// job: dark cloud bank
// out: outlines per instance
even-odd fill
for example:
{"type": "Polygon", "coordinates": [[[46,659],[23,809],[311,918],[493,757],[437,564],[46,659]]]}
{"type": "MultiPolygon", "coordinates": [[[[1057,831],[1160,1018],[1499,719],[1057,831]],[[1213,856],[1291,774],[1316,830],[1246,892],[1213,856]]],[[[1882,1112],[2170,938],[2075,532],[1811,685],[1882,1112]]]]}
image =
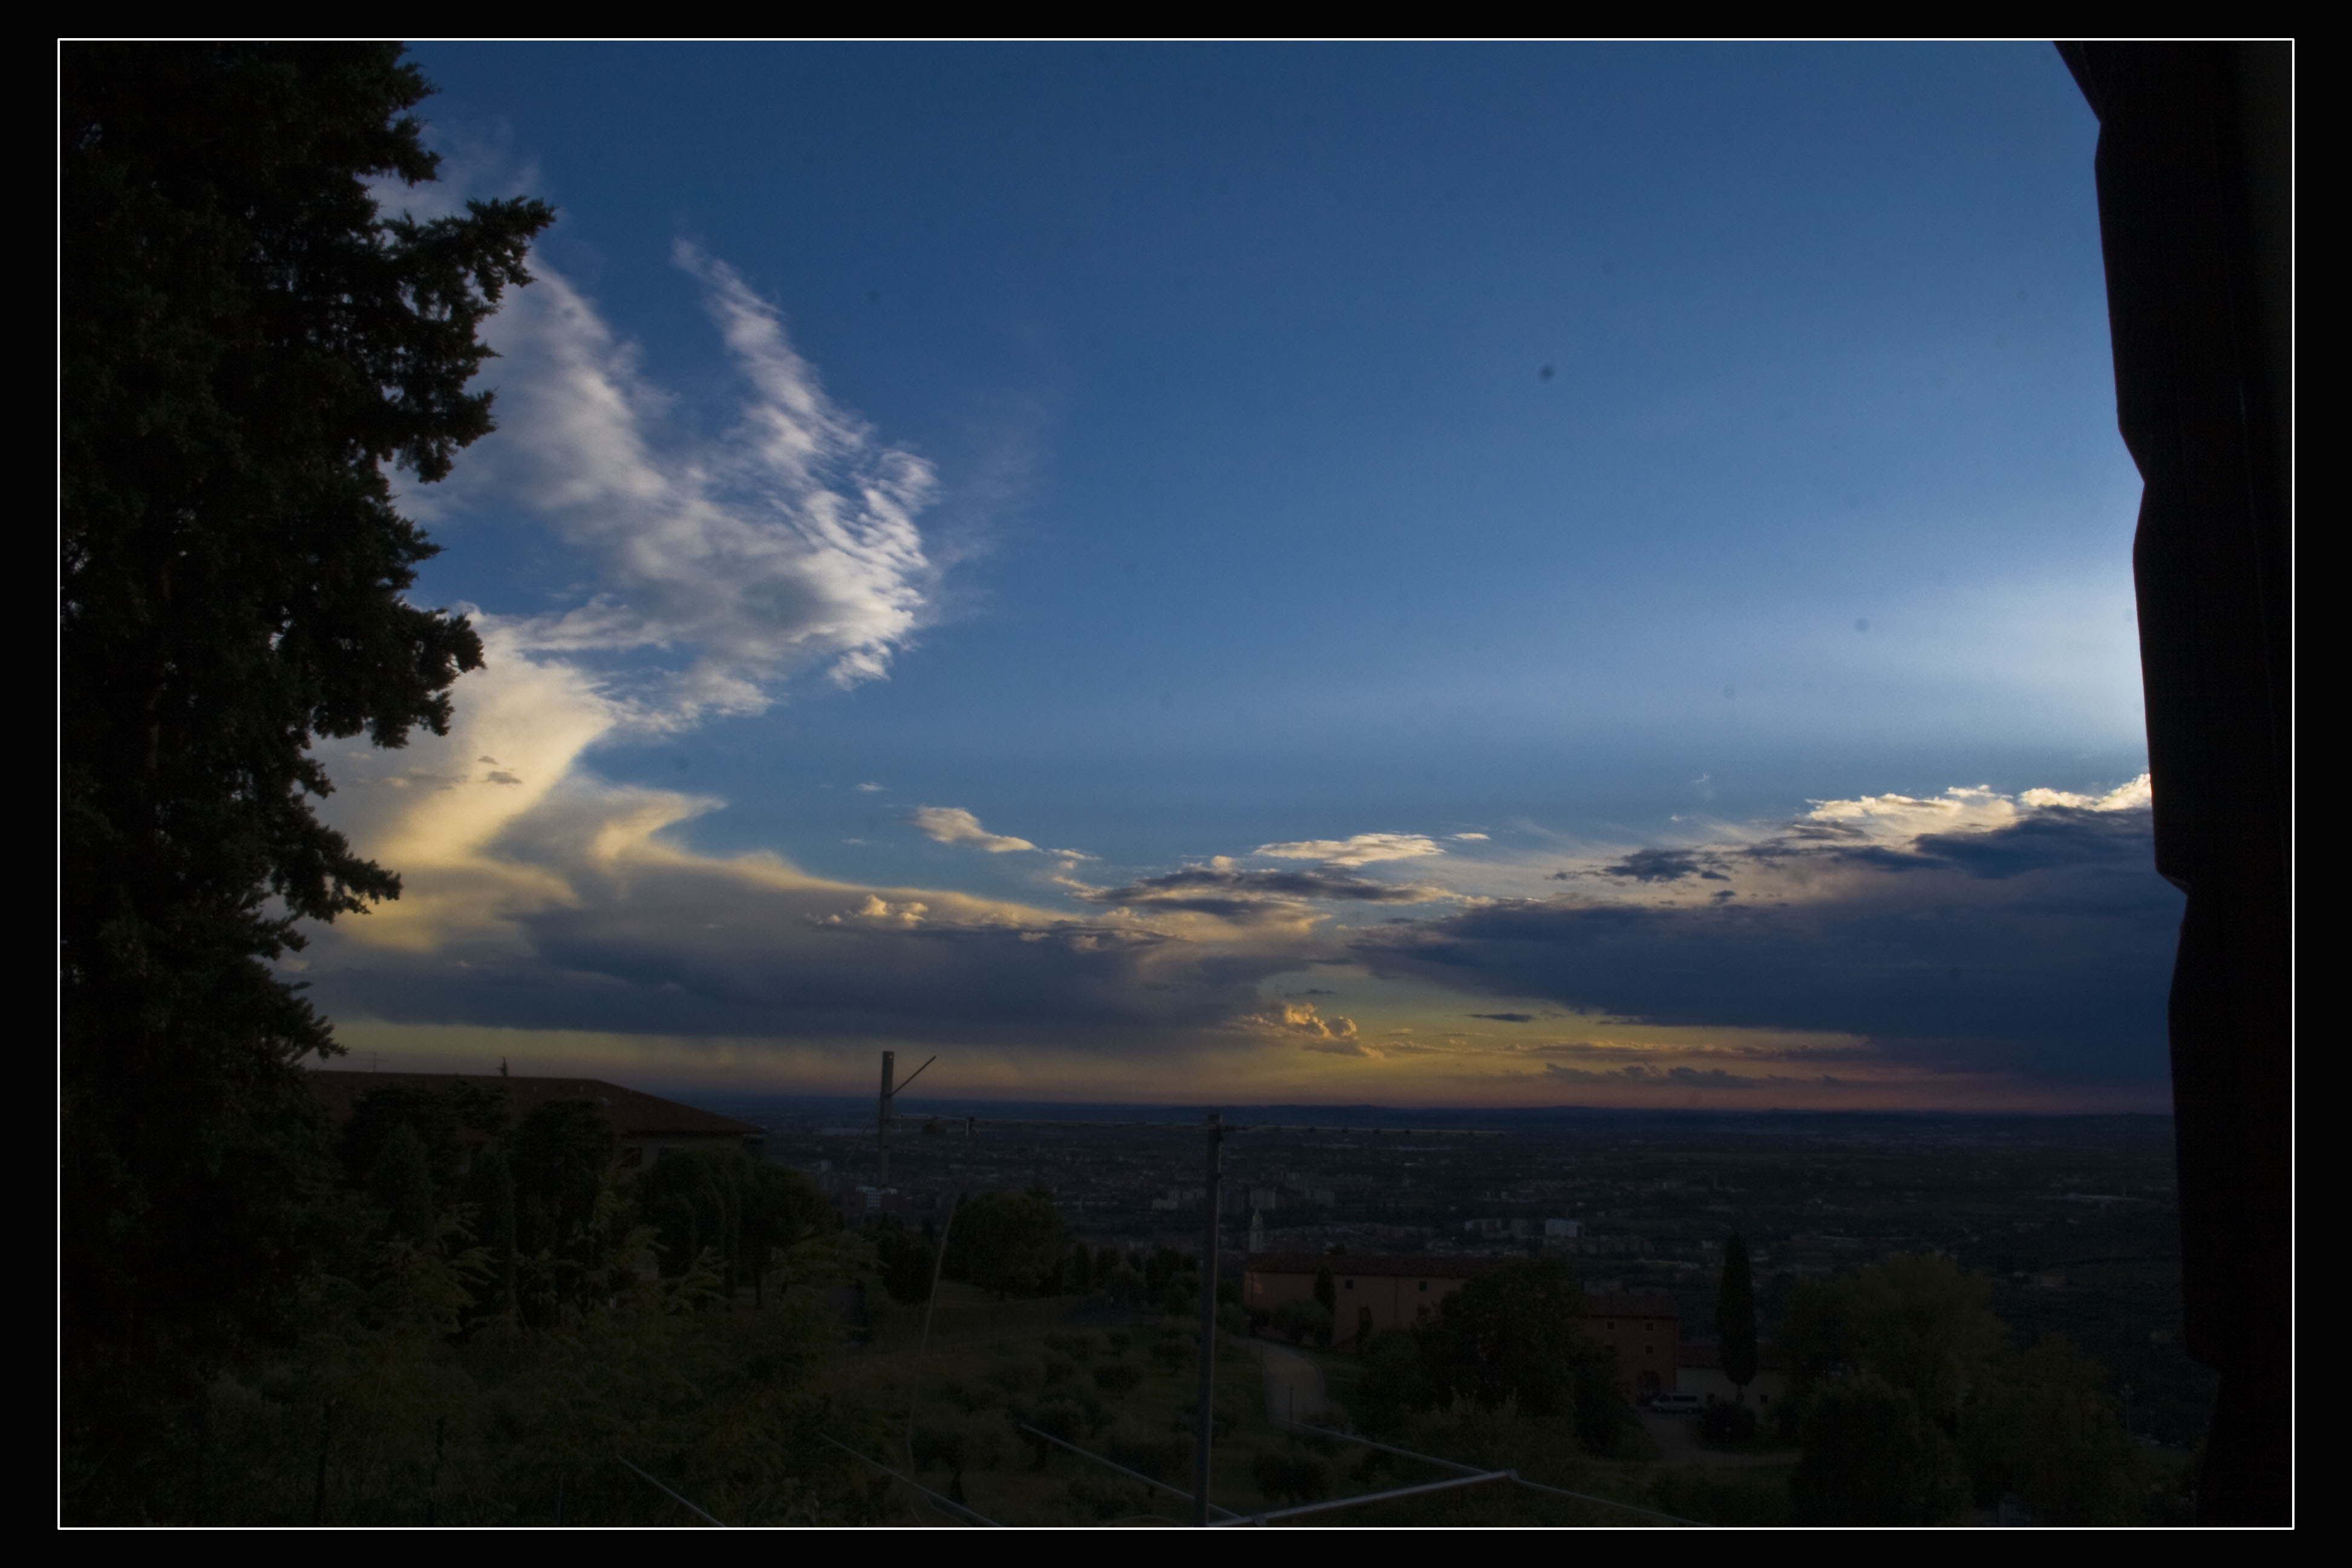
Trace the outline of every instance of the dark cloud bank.
{"type": "Polygon", "coordinates": [[[1211,1028],[1259,1005],[1257,985],[1296,959],[1208,949],[1138,931],[1073,921],[1031,926],[837,917],[845,899],[769,889],[684,866],[632,877],[571,907],[516,918],[524,944],[480,944],[414,956],[347,951],[347,966],[321,976],[317,995],[331,1007],[401,1023],[447,1023],[624,1033],[803,1039],[927,1039],[1066,1047],[1140,1044],[1211,1028]]]}
{"type": "Polygon", "coordinates": [[[1118,888],[1091,890],[1077,896],[1098,905],[1185,910],[1241,921],[1263,916],[1279,907],[1308,900],[1390,904],[1422,902],[1433,896],[1428,890],[1383,883],[1328,868],[1299,870],[1247,870],[1194,866],[1163,876],[1144,879],[1118,888]]]}
{"type": "MultiPolygon", "coordinates": [[[[1594,879],[1600,895],[1486,904],[1434,919],[1394,921],[1341,936],[1348,956],[1381,974],[1437,982],[1476,1000],[1527,997],[1661,1025],[1780,1029],[1858,1036],[1886,1056],[1928,1067],[2074,1083],[2155,1083],[2165,1076],[2164,1008],[2181,897],[2153,872],[2148,812],[2047,808],[2001,829],[1930,836],[1892,849],[1835,825],[1811,824],[1760,844],[1633,858],[1594,879]],[[1610,902],[1632,885],[1688,894],[1681,904],[1610,902]],[[1780,903],[1773,885],[1806,889],[1780,903]]],[[[573,905],[516,917],[511,937],[410,955],[346,945],[315,971],[316,998],[332,1011],[404,1022],[810,1040],[961,1040],[1110,1054],[1184,1047],[1262,1006],[1261,983],[1306,963],[1345,962],[1295,933],[1265,943],[1210,944],[1082,920],[1014,925],[909,915],[903,902],[878,915],[847,913],[851,889],[765,887],[716,868],[673,864],[605,880],[575,867],[573,905]]],[[[1378,906],[1425,896],[1330,870],[1265,871],[1194,868],[1090,895],[1097,901],[1227,915],[1317,899],[1378,906]]],[[[1562,1083],[1585,1080],[1598,1062],[1550,1063],[1562,1083]]],[[[1471,1014],[1510,1025],[1535,1021],[1528,1012],[1471,1014]]]]}
{"type": "Polygon", "coordinates": [[[1768,898],[1646,907],[1570,900],[1503,903],[1363,934],[1353,950],[1379,973],[1430,979],[1473,994],[1535,996],[1661,1025],[1767,1027],[1858,1034],[1898,1058],[2053,1080],[2147,1082],[2166,1074],[2165,1003],[2182,900],[2153,869],[2150,814],[2145,809],[2101,812],[2057,807],[1995,830],[1923,837],[1908,850],[1847,841],[1814,827],[1748,847],[1711,853],[1643,852],[1608,873],[1649,882],[1698,879],[1745,862],[1760,869],[1801,862],[1816,887],[1827,877],[1833,896],[1780,903],[1768,898]]]}

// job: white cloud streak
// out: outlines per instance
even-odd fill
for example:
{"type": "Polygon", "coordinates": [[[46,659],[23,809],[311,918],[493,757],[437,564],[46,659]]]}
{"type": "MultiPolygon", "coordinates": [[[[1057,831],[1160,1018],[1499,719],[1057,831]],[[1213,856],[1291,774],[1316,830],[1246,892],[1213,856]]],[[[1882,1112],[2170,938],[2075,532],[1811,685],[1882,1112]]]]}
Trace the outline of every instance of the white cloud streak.
{"type": "Polygon", "coordinates": [[[1443,855],[1444,851],[1436,842],[1426,836],[1388,833],[1358,834],[1345,839],[1310,840],[1262,845],[1253,853],[1266,858],[1314,860],[1339,867],[1353,867],[1375,862],[1443,855]]]}
{"type": "Polygon", "coordinates": [[[992,854],[1036,850],[1037,845],[1022,838],[991,833],[984,829],[974,814],[963,808],[922,806],[909,812],[908,819],[920,833],[939,843],[969,845],[992,854]]]}

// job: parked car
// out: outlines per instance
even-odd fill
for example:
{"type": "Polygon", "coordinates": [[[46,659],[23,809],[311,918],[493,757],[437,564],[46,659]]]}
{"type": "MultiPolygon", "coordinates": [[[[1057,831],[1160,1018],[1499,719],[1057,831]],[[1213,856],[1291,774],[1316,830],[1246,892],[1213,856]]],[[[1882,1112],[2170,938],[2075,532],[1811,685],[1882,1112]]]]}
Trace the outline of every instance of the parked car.
{"type": "Polygon", "coordinates": [[[1695,1414],[1700,1410],[1702,1402],[1699,1395],[1695,1394],[1664,1393],[1653,1396],[1649,1407],[1654,1413],[1668,1415],[1695,1414]]]}

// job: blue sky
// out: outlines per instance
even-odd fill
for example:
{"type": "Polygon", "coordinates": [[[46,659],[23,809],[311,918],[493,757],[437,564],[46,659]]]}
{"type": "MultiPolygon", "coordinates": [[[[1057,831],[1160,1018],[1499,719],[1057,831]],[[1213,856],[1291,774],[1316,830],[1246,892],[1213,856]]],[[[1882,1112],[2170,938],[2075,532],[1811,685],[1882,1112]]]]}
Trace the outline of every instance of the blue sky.
{"type": "Polygon", "coordinates": [[[354,1046],[422,1060],[523,1059],[807,1088],[863,1083],[877,1043],[942,1050],[971,1091],[1436,1100],[2160,1105],[2162,983],[2178,900],[2146,868],[2145,754],[2127,556],[2138,481],[2116,434],[2085,107],[2048,46],[424,46],[446,180],[408,205],[530,191],[559,206],[532,287],[492,325],[500,430],[408,504],[444,545],[418,596],[478,607],[494,665],[458,688],[459,732],[399,754],[339,754],[334,814],[409,880],[409,897],[319,943],[308,973],[354,1046]]]}

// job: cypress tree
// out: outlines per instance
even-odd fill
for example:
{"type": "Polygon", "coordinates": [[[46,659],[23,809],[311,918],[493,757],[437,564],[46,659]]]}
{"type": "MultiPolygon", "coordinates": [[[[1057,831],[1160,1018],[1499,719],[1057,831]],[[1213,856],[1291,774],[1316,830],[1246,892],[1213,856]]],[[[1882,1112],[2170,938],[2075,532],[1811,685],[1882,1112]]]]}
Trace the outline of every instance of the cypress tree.
{"type": "Polygon", "coordinates": [[[1717,1310],[1717,1327],[1720,1341],[1723,1369],[1727,1379],[1738,1388],[1743,1405],[1746,1388],[1757,1376],[1759,1358],[1755,1300],[1748,1249],[1743,1237],[1735,1232],[1727,1242],[1717,1310]]]}

